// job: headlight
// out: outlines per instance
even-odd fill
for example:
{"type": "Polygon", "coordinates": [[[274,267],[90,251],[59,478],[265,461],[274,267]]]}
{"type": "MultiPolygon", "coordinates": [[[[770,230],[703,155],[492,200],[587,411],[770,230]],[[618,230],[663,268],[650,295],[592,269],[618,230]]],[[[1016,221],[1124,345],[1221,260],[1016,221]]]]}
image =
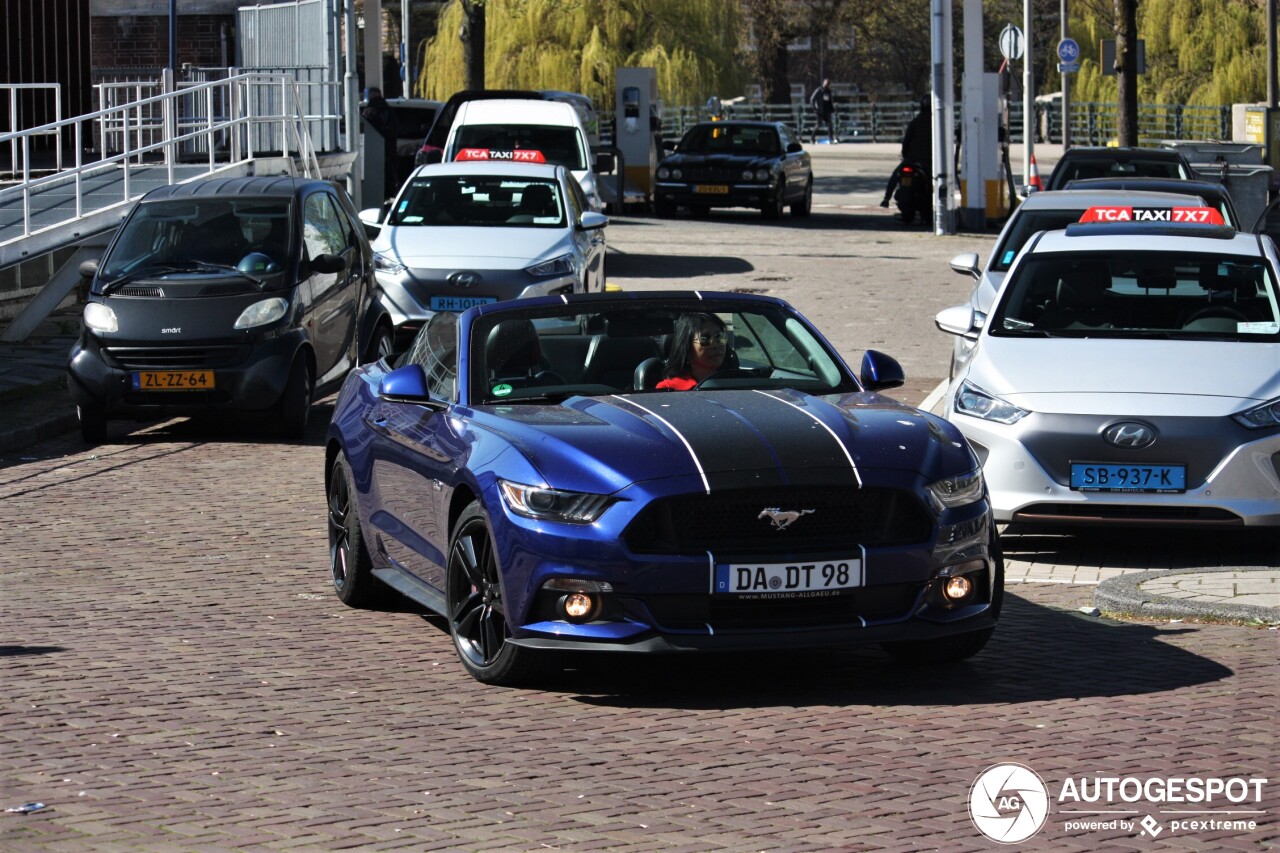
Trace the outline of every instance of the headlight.
{"type": "Polygon", "coordinates": [[[657,171],[657,175],[658,179],[663,180],[667,180],[670,176],[670,170],[665,167],[660,167],[657,171]]]}
{"type": "Polygon", "coordinates": [[[768,182],[771,178],[771,172],[767,169],[758,169],[755,173],[755,180],[759,182],[768,182]]]}
{"type": "Polygon", "coordinates": [[[499,488],[507,507],[515,514],[529,518],[579,524],[589,524],[597,520],[613,502],[613,498],[603,495],[565,491],[521,484],[499,479],[499,488]]]}
{"type": "Polygon", "coordinates": [[[943,479],[928,485],[928,492],[936,510],[940,512],[944,509],[953,509],[971,504],[981,499],[984,491],[984,480],[980,468],[959,476],[943,479]]]}
{"type": "MultiPolygon", "coordinates": [[[[1280,400],[1273,400],[1259,406],[1233,415],[1234,420],[1243,426],[1250,429],[1259,429],[1280,426],[1280,400]]],[[[86,309],[86,323],[87,321],[87,307],[86,309]]]]}
{"type": "Polygon", "coordinates": [[[113,309],[101,303],[91,302],[86,304],[83,314],[84,324],[93,331],[110,333],[118,331],[119,327],[117,317],[113,309]]]}
{"type": "Polygon", "coordinates": [[[670,175],[671,179],[678,181],[682,179],[682,170],[678,168],[674,168],[670,170],[670,175]]]}
{"type": "Polygon", "coordinates": [[[989,394],[966,381],[962,385],[955,398],[955,409],[959,413],[1004,424],[1014,424],[1030,412],[989,394]]]}
{"type": "Polygon", "coordinates": [[[376,270],[392,274],[398,274],[406,270],[407,267],[392,257],[376,251],[373,253],[375,268],[376,270]]]}
{"type": "Polygon", "coordinates": [[[240,330],[258,327],[277,321],[285,315],[289,303],[283,298],[277,297],[257,302],[244,309],[235,322],[234,328],[240,330]]]}
{"type": "Polygon", "coordinates": [[[743,171],[740,178],[744,181],[752,181],[755,173],[751,170],[748,169],[743,171]]]}
{"type": "Polygon", "coordinates": [[[574,273],[574,265],[572,255],[567,254],[535,265],[524,269],[529,275],[542,277],[570,275],[574,273]]]}

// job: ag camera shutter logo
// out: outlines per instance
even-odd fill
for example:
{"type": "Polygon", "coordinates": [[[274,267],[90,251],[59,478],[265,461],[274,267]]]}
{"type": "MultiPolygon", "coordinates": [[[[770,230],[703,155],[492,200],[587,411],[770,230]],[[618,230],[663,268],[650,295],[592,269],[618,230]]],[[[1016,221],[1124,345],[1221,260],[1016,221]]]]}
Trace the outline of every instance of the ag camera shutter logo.
{"type": "Polygon", "coordinates": [[[1015,844],[1033,837],[1043,826],[1049,814],[1049,796],[1047,787],[1039,775],[1023,765],[1012,763],[996,764],[981,773],[974,782],[969,795],[969,813],[974,826],[987,838],[1002,844],[1015,844]]]}

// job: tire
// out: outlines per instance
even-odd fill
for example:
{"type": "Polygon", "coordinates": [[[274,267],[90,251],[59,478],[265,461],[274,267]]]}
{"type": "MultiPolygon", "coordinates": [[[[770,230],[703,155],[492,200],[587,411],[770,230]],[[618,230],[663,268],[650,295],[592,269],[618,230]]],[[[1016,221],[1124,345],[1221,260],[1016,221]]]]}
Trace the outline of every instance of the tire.
{"type": "MultiPolygon", "coordinates": [[[[882,643],[880,647],[896,660],[914,666],[942,666],[965,660],[981,652],[995,631],[994,627],[968,633],[928,640],[882,643]]],[[[992,522],[990,534],[990,548],[996,571],[992,596],[993,617],[998,619],[1002,609],[1004,586],[1004,565],[996,527],[992,522]]]]}
{"type": "Polygon", "coordinates": [[[801,200],[793,203],[790,208],[791,214],[795,217],[808,217],[812,209],[813,187],[812,177],[806,184],[805,193],[801,200]]]}
{"type": "Polygon", "coordinates": [[[394,337],[390,329],[384,325],[380,324],[376,327],[372,338],[367,347],[364,362],[371,363],[392,355],[394,351],[394,337]]]}
{"type": "Polygon", "coordinates": [[[785,210],[785,187],[781,179],[776,187],[769,201],[762,209],[762,214],[765,219],[770,220],[776,220],[781,218],[785,210]]]}
{"type": "Polygon", "coordinates": [[[451,537],[446,574],[447,616],[456,651],[464,667],[477,680],[485,684],[512,685],[527,682],[536,676],[541,668],[535,652],[509,644],[510,633],[492,536],[486,516],[478,501],[474,501],[461,513],[451,537]]]}
{"type": "Polygon", "coordinates": [[[657,199],[654,203],[654,213],[659,218],[671,218],[675,216],[676,212],[676,205],[668,199],[657,199]]]}
{"type": "Polygon", "coordinates": [[[310,367],[305,356],[300,353],[294,360],[286,386],[277,405],[278,422],[281,435],[287,439],[296,440],[305,437],[310,412],[313,384],[310,367]]]}
{"type": "Polygon", "coordinates": [[[697,204],[699,205],[691,205],[690,210],[693,217],[700,219],[704,219],[709,217],[711,208],[707,205],[697,204]]]}
{"type": "Polygon", "coordinates": [[[387,603],[392,597],[391,590],[372,575],[372,561],[365,542],[355,503],[356,488],[352,471],[341,453],[333,463],[327,497],[330,571],[335,590],[340,600],[352,608],[374,608],[387,603]]]}
{"type": "Polygon", "coordinates": [[[77,406],[77,412],[82,440],[88,444],[94,445],[102,443],[106,440],[107,432],[107,419],[104,411],[100,406],[91,405],[77,406]]]}

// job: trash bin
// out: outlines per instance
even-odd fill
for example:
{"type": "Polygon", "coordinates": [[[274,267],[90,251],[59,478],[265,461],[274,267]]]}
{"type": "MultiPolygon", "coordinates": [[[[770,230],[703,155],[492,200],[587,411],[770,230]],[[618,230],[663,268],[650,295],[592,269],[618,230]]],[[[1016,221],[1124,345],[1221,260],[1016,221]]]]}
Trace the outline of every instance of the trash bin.
{"type": "Polygon", "coordinates": [[[1179,151],[1194,166],[1203,163],[1219,163],[1224,162],[1230,165],[1252,166],[1265,164],[1265,146],[1261,144],[1249,143],[1167,140],[1160,143],[1161,147],[1171,148],[1179,151]]]}
{"type": "Polygon", "coordinates": [[[1251,230],[1268,205],[1273,168],[1263,165],[1232,165],[1225,163],[1210,163],[1192,162],[1192,166],[1199,178],[1220,182],[1227,188],[1238,214],[1241,230],[1251,230]]]}

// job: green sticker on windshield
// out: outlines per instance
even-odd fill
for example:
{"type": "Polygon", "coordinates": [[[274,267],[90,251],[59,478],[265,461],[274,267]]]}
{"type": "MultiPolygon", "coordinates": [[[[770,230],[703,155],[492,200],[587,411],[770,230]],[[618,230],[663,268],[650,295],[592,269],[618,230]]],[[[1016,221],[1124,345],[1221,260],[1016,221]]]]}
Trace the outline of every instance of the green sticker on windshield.
{"type": "Polygon", "coordinates": [[[513,387],[511,385],[504,383],[493,386],[492,393],[496,396],[505,396],[509,394],[513,391],[513,387]]]}

